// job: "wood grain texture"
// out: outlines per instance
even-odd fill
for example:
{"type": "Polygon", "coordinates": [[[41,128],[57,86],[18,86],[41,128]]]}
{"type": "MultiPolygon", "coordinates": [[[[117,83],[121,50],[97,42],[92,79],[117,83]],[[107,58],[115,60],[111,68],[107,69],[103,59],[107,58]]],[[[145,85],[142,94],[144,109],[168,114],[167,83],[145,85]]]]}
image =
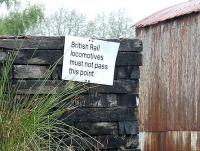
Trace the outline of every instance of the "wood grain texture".
{"type": "Polygon", "coordinates": [[[69,121],[80,122],[111,122],[128,121],[136,121],[137,119],[136,112],[135,108],[131,107],[120,107],[104,108],[100,108],[95,107],[91,108],[77,108],[68,112],[67,112],[62,116],[65,120],[69,121]]]}
{"type": "MultiPolygon", "coordinates": [[[[100,85],[94,84],[86,84],[85,86],[88,90],[79,96],[75,97],[72,103],[74,108],[65,112],[60,118],[66,123],[88,133],[88,134],[93,136],[103,144],[103,147],[95,142],[84,133],[82,135],[93,142],[100,150],[117,151],[121,150],[134,151],[138,151],[137,147],[139,143],[138,134],[138,123],[136,99],[139,93],[139,83],[140,73],[139,68],[142,64],[142,57],[141,53],[142,49],[142,44],[141,40],[135,39],[103,39],[103,40],[115,42],[119,42],[120,44],[119,50],[116,62],[114,77],[114,82],[113,86],[100,85]]],[[[35,94],[40,95],[48,94],[53,95],[59,91],[64,89],[65,85],[70,81],[61,81],[62,73],[62,60],[64,49],[64,43],[65,37],[34,37],[30,36],[12,37],[0,37],[0,71],[3,65],[9,52],[16,54],[16,57],[9,77],[11,85],[19,87],[17,88],[15,100],[22,101],[23,97],[29,97],[26,99],[30,100],[35,94]],[[56,62],[55,70],[47,77],[47,73],[49,73],[49,67],[55,63],[56,62]]],[[[88,149],[84,142],[77,137],[78,143],[82,144],[83,149],[88,149]]],[[[73,145],[78,146],[77,142],[66,139],[66,143],[73,145]]],[[[106,78],[106,74],[102,79],[106,78]]]]}
{"type": "MultiPolygon", "coordinates": [[[[29,36],[27,37],[1,37],[0,40],[0,48],[15,50],[26,49],[38,50],[43,49],[48,50],[62,50],[64,49],[64,45],[65,37],[44,37],[40,36],[40,37],[33,36],[29,36]]],[[[119,51],[126,52],[130,51],[131,52],[141,52],[142,50],[142,44],[141,40],[137,39],[101,39],[104,40],[109,41],[116,42],[120,43],[119,51]]]]}

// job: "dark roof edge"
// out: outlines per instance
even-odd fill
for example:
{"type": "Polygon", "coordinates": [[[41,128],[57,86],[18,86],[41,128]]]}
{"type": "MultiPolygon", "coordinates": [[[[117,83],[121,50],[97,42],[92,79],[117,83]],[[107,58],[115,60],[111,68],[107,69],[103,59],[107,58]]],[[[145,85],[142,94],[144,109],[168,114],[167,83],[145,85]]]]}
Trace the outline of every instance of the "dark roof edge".
{"type": "Polygon", "coordinates": [[[192,0],[194,1],[189,1],[176,5],[166,8],[153,14],[138,22],[133,27],[140,28],[157,24],[161,22],[162,22],[175,18],[186,15],[194,13],[200,12],[200,0],[192,0]]]}

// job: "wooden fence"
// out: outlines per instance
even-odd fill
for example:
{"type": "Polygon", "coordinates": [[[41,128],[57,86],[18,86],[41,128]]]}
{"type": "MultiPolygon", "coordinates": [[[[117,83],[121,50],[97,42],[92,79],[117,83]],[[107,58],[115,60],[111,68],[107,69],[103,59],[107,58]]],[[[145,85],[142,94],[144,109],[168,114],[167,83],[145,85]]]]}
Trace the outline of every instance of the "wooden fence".
{"type": "MultiPolygon", "coordinates": [[[[74,108],[74,113],[69,116],[67,112],[64,116],[68,117],[66,121],[72,125],[84,131],[104,144],[100,149],[113,151],[118,150],[135,151],[139,151],[138,146],[139,142],[138,135],[139,131],[138,129],[137,106],[136,102],[139,92],[139,79],[140,75],[139,68],[142,64],[142,54],[141,56],[142,46],[141,41],[136,39],[114,39],[108,41],[115,41],[120,42],[119,52],[117,58],[115,71],[114,84],[113,86],[100,86],[94,91],[90,91],[82,95],[75,101],[74,105],[78,107],[74,108]]],[[[12,72],[10,75],[10,80],[13,85],[20,81],[22,84],[18,91],[18,95],[22,95],[28,92],[31,86],[33,90],[37,90],[40,84],[35,84],[35,82],[39,83],[43,81],[45,73],[54,62],[63,55],[64,43],[64,37],[0,37],[0,66],[2,66],[2,62],[5,60],[6,56],[9,51],[14,51],[18,53],[12,68],[12,72]]],[[[41,94],[49,93],[60,81],[61,80],[62,66],[62,60],[57,66],[55,70],[45,84],[43,89],[39,90],[41,94]]],[[[29,93],[34,93],[34,91],[29,91],[29,93]]]]}

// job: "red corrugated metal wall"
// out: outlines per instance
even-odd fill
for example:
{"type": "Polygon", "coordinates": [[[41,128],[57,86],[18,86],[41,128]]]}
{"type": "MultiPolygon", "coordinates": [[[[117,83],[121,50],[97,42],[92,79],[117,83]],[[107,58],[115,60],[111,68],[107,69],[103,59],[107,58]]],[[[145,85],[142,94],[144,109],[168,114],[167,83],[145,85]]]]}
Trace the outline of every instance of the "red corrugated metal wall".
{"type": "Polygon", "coordinates": [[[187,15],[157,24],[149,27],[136,28],[137,35],[143,42],[143,65],[141,68],[140,93],[140,105],[139,109],[140,121],[140,129],[144,134],[144,142],[142,147],[146,151],[200,151],[200,119],[199,115],[200,111],[200,13],[196,13],[187,15]]]}

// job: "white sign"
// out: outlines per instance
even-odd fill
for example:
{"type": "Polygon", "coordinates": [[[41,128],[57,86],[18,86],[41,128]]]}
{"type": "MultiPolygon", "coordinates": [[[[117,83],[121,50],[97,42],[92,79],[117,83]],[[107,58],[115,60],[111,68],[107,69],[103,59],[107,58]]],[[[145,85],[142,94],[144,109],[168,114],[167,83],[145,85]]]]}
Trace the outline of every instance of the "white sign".
{"type": "Polygon", "coordinates": [[[115,64],[118,50],[119,48],[119,43],[100,40],[95,40],[87,38],[76,37],[70,36],[66,36],[65,39],[64,57],[63,60],[62,79],[67,80],[77,81],[84,82],[102,84],[109,85],[113,85],[114,73],[115,64]]]}

